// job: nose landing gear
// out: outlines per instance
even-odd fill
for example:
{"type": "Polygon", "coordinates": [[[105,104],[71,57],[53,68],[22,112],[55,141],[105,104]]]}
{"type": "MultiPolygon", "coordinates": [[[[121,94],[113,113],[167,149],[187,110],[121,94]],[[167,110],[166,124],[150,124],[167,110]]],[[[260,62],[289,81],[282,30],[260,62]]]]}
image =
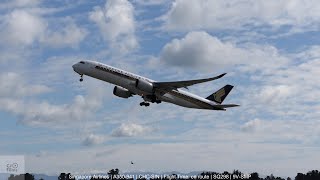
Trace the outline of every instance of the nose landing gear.
{"type": "Polygon", "coordinates": [[[80,80],[78,81],[82,82],[83,80],[83,75],[80,75],[80,80]]]}

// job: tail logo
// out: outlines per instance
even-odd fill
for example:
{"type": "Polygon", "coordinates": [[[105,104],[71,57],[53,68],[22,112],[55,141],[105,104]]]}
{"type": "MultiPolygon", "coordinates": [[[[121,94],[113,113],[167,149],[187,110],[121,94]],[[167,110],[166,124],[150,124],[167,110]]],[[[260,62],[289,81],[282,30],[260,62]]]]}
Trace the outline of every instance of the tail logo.
{"type": "Polygon", "coordinates": [[[231,85],[227,85],[223,87],[217,91],[206,98],[207,99],[208,99],[217,103],[221,104],[227,96],[232,89],[234,87],[231,85]]]}
{"type": "Polygon", "coordinates": [[[214,94],[214,98],[217,102],[222,103],[222,97],[226,96],[225,95],[225,91],[224,88],[219,91],[215,93],[214,94]]]}

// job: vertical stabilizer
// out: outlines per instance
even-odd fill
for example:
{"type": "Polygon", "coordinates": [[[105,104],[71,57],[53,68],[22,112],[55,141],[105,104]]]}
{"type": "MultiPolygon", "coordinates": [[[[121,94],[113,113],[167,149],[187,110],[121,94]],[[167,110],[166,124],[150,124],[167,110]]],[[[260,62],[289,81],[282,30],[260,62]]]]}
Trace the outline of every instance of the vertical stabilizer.
{"type": "Polygon", "coordinates": [[[234,86],[230,85],[227,85],[223,87],[206,98],[207,99],[215,102],[219,104],[221,104],[227,96],[234,86]]]}

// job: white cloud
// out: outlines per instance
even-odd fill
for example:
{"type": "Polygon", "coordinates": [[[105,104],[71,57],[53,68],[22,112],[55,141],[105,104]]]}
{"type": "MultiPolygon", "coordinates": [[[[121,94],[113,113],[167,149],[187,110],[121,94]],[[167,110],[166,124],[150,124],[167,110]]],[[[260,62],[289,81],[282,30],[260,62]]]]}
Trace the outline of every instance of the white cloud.
{"type": "Polygon", "coordinates": [[[112,132],[112,136],[117,137],[129,137],[142,135],[146,133],[150,132],[151,129],[149,127],[145,127],[141,125],[137,124],[133,124],[129,123],[131,124],[121,124],[121,126],[116,129],[112,132]]]}
{"type": "Polygon", "coordinates": [[[88,33],[86,29],[79,27],[71,20],[69,20],[63,28],[62,28],[58,31],[53,31],[49,29],[48,30],[46,33],[46,35],[42,41],[50,46],[55,47],[60,47],[58,48],[67,47],[71,47],[75,48],[79,45],[81,41],[83,41],[86,36],[88,33]]]}
{"type": "Polygon", "coordinates": [[[40,17],[35,14],[32,13],[25,10],[14,10],[9,14],[5,17],[4,21],[0,26],[2,30],[0,30],[1,36],[5,41],[2,41],[2,44],[17,45],[30,45],[37,41],[44,36],[45,31],[47,27],[47,23],[40,17]]]}
{"type": "Polygon", "coordinates": [[[90,134],[86,137],[85,138],[82,143],[83,145],[88,146],[97,145],[103,143],[104,139],[104,137],[93,134],[90,134]]]}
{"type": "Polygon", "coordinates": [[[69,127],[64,125],[69,124],[76,124],[89,118],[101,105],[101,101],[95,98],[78,95],[74,99],[70,104],[58,104],[60,105],[51,104],[45,101],[29,101],[17,99],[9,98],[0,98],[0,109],[14,114],[20,117],[19,120],[21,123],[32,126],[41,126],[51,128],[67,128],[69,127]]]}
{"type": "Polygon", "coordinates": [[[86,36],[88,34],[87,30],[78,26],[74,22],[71,18],[67,18],[67,20],[54,19],[55,26],[61,26],[58,28],[52,29],[49,21],[40,14],[42,13],[38,13],[31,8],[18,8],[9,13],[5,15],[3,23],[0,23],[0,36],[5,40],[0,43],[5,47],[10,46],[15,47],[19,47],[30,46],[36,43],[43,43],[48,45],[52,47],[60,48],[65,47],[77,47],[80,43],[86,36]]]}
{"type": "Polygon", "coordinates": [[[12,72],[7,72],[9,73],[1,73],[0,76],[0,80],[1,84],[0,85],[0,98],[3,97],[24,97],[36,95],[49,92],[52,91],[49,87],[42,85],[36,85],[28,84],[28,81],[20,75],[16,73],[12,72]]]}
{"type": "Polygon", "coordinates": [[[129,1],[125,0],[110,0],[106,2],[104,9],[100,7],[95,7],[93,11],[90,14],[90,19],[95,22],[98,26],[104,39],[111,44],[111,46],[113,49],[125,54],[125,53],[134,49],[139,45],[135,36],[135,28],[134,9],[133,5],[129,1]]]}
{"type": "Polygon", "coordinates": [[[284,117],[288,119],[314,120],[320,117],[318,112],[319,104],[316,97],[320,96],[318,89],[320,88],[319,83],[319,70],[320,56],[317,51],[320,47],[313,46],[299,53],[293,54],[287,54],[286,56],[291,59],[290,63],[285,66],[280,66],[278,70],[273,70],[267,73],[252,75],[250,82],[253,81],[257,84],[252,84],[246,87],[238,88],[243,92],[242,104],[244,104],[244,108],[249,107],[255,107],[253,108],[248,108],[248,111],[255,110],[253,114],[260,112],[268,112],[279,117],[284,117]]]}
{"type": "Polygon", "coordinates": [[[280,56],[276,48],[269,46],[260,46],[252,44],[244,45],[242,47],[230,42],[223,42],[217,38],[203,31],[189,32],[185,37],[179,39],[175,39],[165,45],[161,52],[160,59],[167,64],[184,67],[197,68],[204,69],[210,71],[214,68],[217,69],[238,65],[237,67],[243,71],[248,72],[253,72],[257,70],[263,70],[265,73],[272,69],[276,69],[281,66],[287,63],[287,58],[280,56]]]}
{"type": "Polygon", "coordinates": [[[183,31],[204,29],[211,30],[221,30],[225,29],[229,30],[244,29],[248,26],[270,26],[275,28],[286,25],[294,27],[304,27],[304,31],[306,31],[313,27],[319,27],[320,11],[320,7],[317,0],[304,1],[302,0],[280,1],[276,0],[262,1],[250,0],[246,1],[236,0],[227,1],[221,0],[212,1],[208,0],[193,0],[187,1],[181,0],[177,0],[172,3],[171,8],[163,18],[165,22],[165,28],[169,30],[174,30],[183,31]]]}
{"type": "MultiPolygon", "coordinates": [[[[315,46],[305,49],[300,52],[292,54],[281,52],[275,47],[266,45],[244,44],[237,44],[230,42],[221,40],[202,31],[191,32],[181,39],[175,39],[164,46],[161,53],[160,60],[166,64],[179,66],[185,71],[185,67],[209,70],[210,73],[214,67],[226,68],[230,68],[233,73],[228,81],[235,81],[236,91],[236,95],[232,101],[240,104],[241,106],[232,110],[224,116],[223,120],[230,119],[237,119],[248,122],[239,127],[242,130],[248,132],[255,132],[258,137],[252,141],[258,142],[271,141],[277,141],[295,143],[305,143],[310,144],[315,143],[314,139],[318,138],[317,130],[312,130],[314,123],[319,119],[320,115],[318,111],[320,107],[316,97],[320,96],[318,89],[320,84],[319,80],[319,47],[315,46]],[[266,117],[269,119],[279,119],[279,122],[273,121],[271,122],[259,120],[266,117]],[[298,130],[301,126],[314,132],[310,133],[298,130]],[[312,141],[307,137],[312,136],[312,141]],[[229,116],[230,113],[236,116],[229,116]],[[247,119],[255,119],[250,121],[247,119]]],[[[186,112],[188,119],[195,119],[188,113],[186,112]]],[[[199,137],[207,136],[207,132],[203,132],[199,137]]],[[[197,114],[198,117],[202,114],[197,114]]]]}
{"type": "Polygon", "coordinates": [[[288,100],[286,99],[291,97],[290,96],[294,95],[296,89],[287,85],[274,85],[272,86],[266,86],[262,87],[261,91],[256,95],[257,101],[258,99],[257,103],[270,104],[278,103],[288,100]]]}
{"type": "Polygon", "coordinates": [[[252,132],[256,130],[261,127],[262,123],[262,121],[258,119],[254,119],[254,120],[249,121],[245,123],[245,124],[240,127],[241,130],[247,132],[252,132]]]}
{"type": "Polygon", "coordinates": [[[191,32],[187,34],[184,38],[180,39],[175,39],[165,45],[161,53],[161,59],[167,63],[179,66],[198,67],[208,67],[209,64],[216,67],[221,67],[225,65],[233,64],[237,59],[233,57],[238,57],[242,54],[241,50],[236,48],[231,44],[223,43],[218,39],[206,33],[206,32],[201,31],[199,32],[191,32]]]}
{"type": "Polygon", "coordinates": [[[24,77],[16,73],[4,73],[0,74],[0,79],[3,83],[0,86],[0,110],[8,112],[18,117],[18,121],[29,126],[38,126],[50,128],[71,128],[65,124],[75,126],[84,126],[89,129],[95,128],[97,121],[93,116],[95,113],[101,106],[106,98],[112,96],[112,92],[111,87],[105,87],[105,83],[89,78],[85,78],[85,82],[81,83],[78,81],[79,77],[72,69],[71,65],[75,62],[77,62],[74,57],[55,57],[49,59],[32,72],[29,71],[24,77]],[[61,103],[55,103],[48,99],[39,98],[35,95],[51,92],[48,96],[55,95],[59,95],[60,91],[64,92],[63,87],[70,91],[74,90],[76,94],[79,94],[78,88],[82,90],[81,93],[85,92],[87,95],[75,95],[72,101],[72,97],[70,97],[70,101],[66,100],[61,103]],[[90,118],[90,122],[86,121],[90,118]]]}

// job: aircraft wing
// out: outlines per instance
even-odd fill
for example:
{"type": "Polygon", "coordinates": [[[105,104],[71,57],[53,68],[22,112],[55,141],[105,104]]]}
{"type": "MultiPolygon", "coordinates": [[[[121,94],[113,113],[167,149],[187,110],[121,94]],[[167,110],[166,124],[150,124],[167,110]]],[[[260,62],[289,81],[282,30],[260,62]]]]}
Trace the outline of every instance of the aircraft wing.
{"type": "Polygon", "coordinates": [[[165,82],[155,82],[153,83],[155,88],[167,90],[170,90],[180,88],[187,88],[187,87],[192,85],[206,82],[218,79],[224,76],[227,73],[224,73],[220,75],[215,77],[203,79],[191,80],[183,81],[165,82]]]}

